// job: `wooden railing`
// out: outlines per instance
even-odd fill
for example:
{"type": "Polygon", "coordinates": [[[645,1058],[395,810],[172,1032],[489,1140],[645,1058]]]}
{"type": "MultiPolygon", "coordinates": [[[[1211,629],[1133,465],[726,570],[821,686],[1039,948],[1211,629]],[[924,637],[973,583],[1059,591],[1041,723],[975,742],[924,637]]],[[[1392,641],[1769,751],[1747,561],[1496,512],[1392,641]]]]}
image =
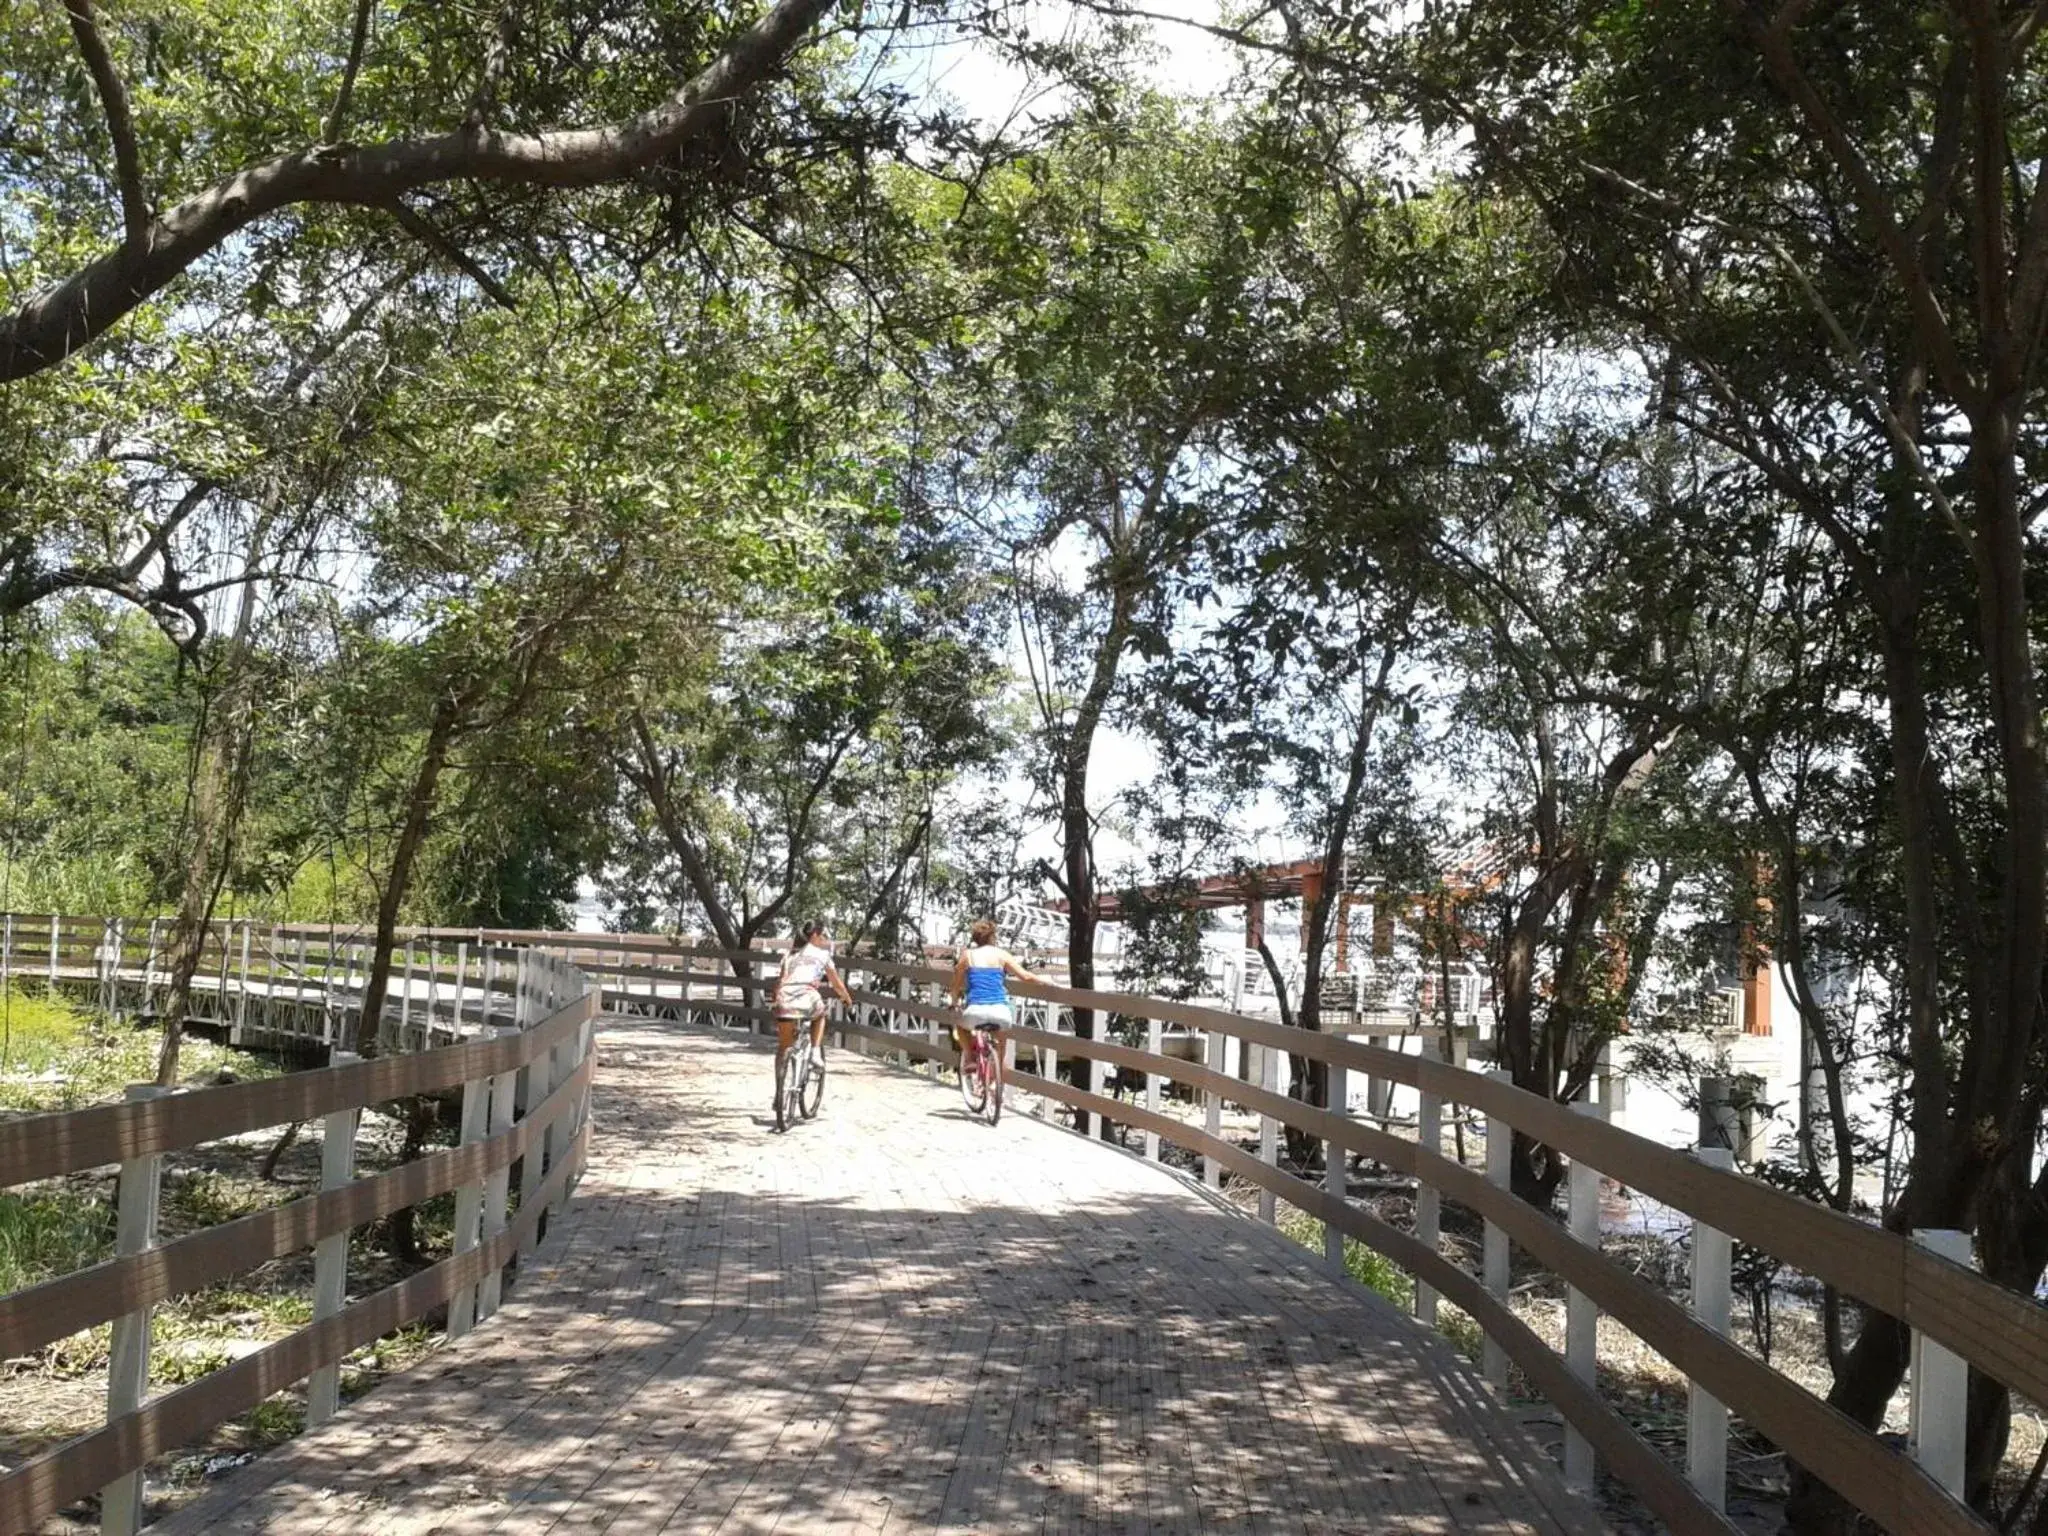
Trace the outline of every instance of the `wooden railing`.
{"type": "MultiPolygon", "coordinates": [[[[460,1335],[499,1308],[506,1267],[537,1243],[546,1214],[564,1205],[587,1156],[593,1025],[601,1000],[579,971],[555,954],[480,943],[476,966],[435,966],[434,1011],[420,998],[421,1029],[386,1046],[423,1045],[364,1061],[337,1047],[328,1066],[241,1084],[171,1093],[140,1085],[121,1104],[0,1121],[0,1189],[118,1164],[116,1258],[0,1298],[0,1358],[13,1358],[98,1324],[113,1324],[106,1424],[0,1475],[0,1532],[25,1532],[96,1489],[102,1493],[102,1530],[127,1536],[141,1520],[141,1470],[147,1463],[300,1381],[308,1381],[307,1422],[319,1423],[337,1409],[340,1362],[355,1350],[445,1304],[450,1335],[460,1335]],[[278,1341],[152,1400],[147,1396],[152,1308],[307,1247],[314,1251],[314,1321],[278,1341]],[[269,1127],[316,1120],[322,1124],[321,1192],[158,1244],[156,1217],[164,1154],[269,1127]],[[347,1299],[347,1238],[353,1229],[452,1191],[456,1194],[452,1256],[367,1296],[347,1299]],[[368,1179],[354,1177],[354,1148],[361,1111],[376,1104],[461,1090],[461,1143],[368,1179]]],[[[0,930],[14,978],[32,974],[48,985],[149,991],[161,983],[151,956],[128,958],[111,925],[59,920],[26,946],[18,922],[0,930]]],[[[230,966],[213,995],[229,1006],[218,1022],[234,1029],[239,986],[282,991],[289,969],[221,924],[216,949],[230,966]]],[[[320,958],[340,965],[344,946],[332,944],[320,958]]],[[[302,983],[306,949],[295,952],[302,983]]]]}
{"type": "MultiPolygon", "coordinates": [[[[1914,1536],[1993,1530],[1961,1500],[1967,1373],[1973,1367],[2034,1404],[2048,1404],[2048,1310],[1975,1274],[1962,1234],[1899,1235],[1734,1172],[1724,1153],[1671,1149],[1608,1124],[1599,1106],[1561,1106],[1486,1072],[1215,1009],[1134,995],[1021,985],[1027,1023],[1006,1033],[1011,1047],[1034,1056],[1040,1070],[1015,1081],[1047,1107],[1060,1104],[1142,1131],[1147,1156],[1169,1143],[1198,1155],[1208,1184],[1229,1176],[1257,1188],[1266,1220],[1282,1201],[1324,1222],[1333,1266],[1348,1235],[1412,1275],[1418,1316],[1434,1324],[1440,1299],[1461,1308],[1484,1332],[1484,1372],[1504,1387],[1511,1361],[1567,1422],[1567,1480],[1585,1489],[1602,1463],[1675,1532],[1726,1535],[1727,1432],[1731,1411],[1886,1529],[1914,1536]],[[1912,1327],[1912,1444],[1904,1454],[1728,1338],[1730,1244],[1744,1243],[1912,1327]],[[1598,1316],[1612,1316],[1689,1380],[1688,1465],[1676,1467],[1603,1400],[1595,1383],[1598,1316]],[[1599,1250],[1597,1185],[1602,1171],[1694,1220],[1692,1305],[1675,1301],[1599,1250]],[[1420,1107],[1417,1139],[1294,1100],[1282,1090],[1282,1062],[1289,1053],[1326,1063],[1336,1105],[1350,1073],[1416,1090],[1420,1107]],[[1516,1130],[1549,1144],[1571,1160],[1570,1218],[1562,1224],[1509,1192],[1507,1155],[1516,1130]],[[1566,1348],[1556,1351],[1509,1307],[1510,1247],[1518,1248],[1567,1284],[1566,1348]],[[1342,1194],[1346,1154],[1372,1158],[1417,1180],[1417,1219],[1412,1234],[1382,1222],[1342,1194]],[[1473,1275],[1439,1251],[1442,1201],[1463,1205],[1484,1223],[1482,1272],[1473,1275]],[[1453,1105],[1485,1118],[1486,1173],[1444,1154],[1442,1130],[1453,1105]],[[1286,1126],[1323,1143],[1325,1175],[1315,1182],[1280,1165],[1280,1129],[1286,1126]],[[1226,1101],[1261,1118],[1256,1154],[1220,1134],[1226,1101]],[[1158,1049],[1163,1024],[1200,1033],[1204,1060],[1179,1060],[1158,1049]],[[1162,1083],[1189,1088],[1205,1111],[1198,1126],[1161,1110],[1162,1083]],[[1077,1007],[1095,1010],[1098,1038],[1083,1041],[1050,1025],[1077,1007]],[[1061,1055],[1088,1060],[1090,1085],[1081,1089],[1052,1076],[1061,1055]],[[1223,1071],[1225,1039],[1236,1039],[1252,1060],[1251,1082],[1223,1071]],[[1143,1026],[1148,1049],[1103,1038],[1112,1018],[1143,1026]],[[1103,1091],[1110,1068],[1144,1084],[1135,1101],[1103,1091]]],[[[951,1063],[949,973],[932,967],[850,956],[841,965],[857,978],[855,1016],[834,1025],[846,1042],[916,1061],[951,1063]]],[[[607,1001],[675,1013],[690,994],[677,964],[719,963],[771,975],[779,952],[733,953],[644,937],[523,935],[608,978],[607,1001]]]]}
{"type": "MultiPolygon", "coordinates": [[[[1910,1534],[1991,1531],[1961,1500],[1964,1402],[1971,1367],[2035,1404],[2048,1404],[2048,1311],[1972,1272],[1959,1235],[1892,1233],[1716,1165],[1714,1152],[1671,1149],[1611,1126],[1598,1108],[1561,1106],[1480,1071],[1244,1015],[1140,996],[1023,985],[1023,1022],[1007,1036],[1039,1069],[1016,1080],[1047,1108],[1060,1104],[1139,1130],[1149,1157],[1170,1143],[1196,1155],[1211,1186],[1229,1176],[1257,1190],[1266,1220],[1284,1202],[1324,1222],[1334,1265],[1348,1235],[1412,1274],[1419,1318],[1435,1324],[1440,1300],[1465,1311],[1485,1334],[1485,1374],[1504,1386],[1511,1361],[1566,1420],[1568,1480],[1585,1487],[1601,1462],[1677,1533],[1725,1533],[1726,1444],[1731,1411],[1884,1527],[1910,1534]],[[1728,1255],[1731,1242],[1748,1244],[1913,1328],[1912,1446],[1903,1454],[1728,1338],[1728,1255]],[[1613,1316],[1689,1380],[1688,1465],[1675,1467],[1602,1399],[1595,1383],[1597,1317],[1613,1316]],[[1682,1306],[1599,1250],[1596,1200],[1600,1171],[1693,1218],[1694,1295],[1682,1306]],[[1416,1090],[1417,1139],[1291,1099],[1281,1088],[1287,1054],[1325,1062],[1338,1105],[1350,1073],[1416,1090]],[[1506,1153],[1519,1130],[1571,1158],[1570,1218],[1564,1225],[1510,1194],[1506,1153]],[[1565,1350],[1552,1349],[1508,1305],[1510,1247],[1517,1247],[1568,1285],[1565,1350]],[[1345,1156],[1367,1156],[1416,1178],[1414,1231],[1385,1224],[1343,1196],[1345,1156]],[[1439,1240],[1442,1201],[1463,1205],[1484,1223],[1483,1260],[1477,1275],[1444,1258],[1439,1240]],[[1444,1154],[1442,1130],[1453,1106],[1485,1118],[1485,1173],[1444,1154]],[[1325,1175],[1311,1181],[1280,1162],[1283,1126],[1323,1143],[1325,1175]],[[1225,1102],[1260,1117],[1256,1153],[1222,1135],[1225,1102]],[[1165,1112],[1161,1088],[1181,1084],[1203,1107],[1199,1126],[1165,1112]],[[1202,1060],[1181,1060],[1160,1049],[1166,1025],[1199,1034],[1202,1060]],[[1075,1007],[1096,1011],[1099,1038],[1081,1041],[1057,1025],[1075,1007]],[[1061,1055],[1090,1062],[1085,1089],[1053,1077],[1061,1055]],[[1142,1027],[1145,1047],[1100,1038],[1113,1018],[1142,1027]],[[1253,1080],[1224,1072],[1224,1041],[1238,1040],[1253,1080]],[[1142,1085],[1134,1100],[1104,1091],[1110,1070],[1142,1085]]],[[[579,1166],[586,1135],[587,1023],[596,993],[518,1033],[250,1085],[64,1116],[61,1137],[0,1124],[0,1185],[119,1160],[126,1175],[166,1149],[283,1120],[349,1112],[347,1106],[527,1072],[554,1088],[519,1120],[499,1123],[501,1094],[473,1096],[493,1108],[465,1112],[465,1145],[396,1171],[141,1253],[100,1268],[0,1302],[0,1356],[139,1307],[449,1188],[473,1190],[479,1241],[442,1264],[344,1310],[324,1309],[312,1327],[0,1479],[0,1531],[141,1465],[155,1451],[336,1360],[395,1319],[481,1292],[579,1166]],[[510,1226],[489,1232],[492,1181],[546,1136],[545,1175],[510,1226]]],[[[479,957],[544,953],[599,981],[604,1007],[765,1027],[765,981],[782,956],[638,936],[416,929],[404,939],[453,1002],[439,1028],[481,1029],[508,978],[478,975],[479,957]]],[[[845,960],[858,1008],[834,1027],[855,1047],[937,1064],[952,1061],[945,970],[856,956],[845,960]]],[[[354,933],[285,925],[269,946],[344,991],[354,933]]]]}

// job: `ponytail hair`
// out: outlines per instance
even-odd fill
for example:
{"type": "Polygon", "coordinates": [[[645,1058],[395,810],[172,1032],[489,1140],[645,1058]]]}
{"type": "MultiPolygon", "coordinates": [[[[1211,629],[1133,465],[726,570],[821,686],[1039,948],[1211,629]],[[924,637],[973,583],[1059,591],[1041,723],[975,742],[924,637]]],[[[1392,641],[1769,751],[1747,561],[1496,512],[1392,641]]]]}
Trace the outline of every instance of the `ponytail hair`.
{"type": "Polygon", "coordinates": [[[970,937],[973,944],[979,946],[993,943],[997,933],[997,926],[993,920],[988,918],[980,918],[973,923],[970,930],[970,937]]]}

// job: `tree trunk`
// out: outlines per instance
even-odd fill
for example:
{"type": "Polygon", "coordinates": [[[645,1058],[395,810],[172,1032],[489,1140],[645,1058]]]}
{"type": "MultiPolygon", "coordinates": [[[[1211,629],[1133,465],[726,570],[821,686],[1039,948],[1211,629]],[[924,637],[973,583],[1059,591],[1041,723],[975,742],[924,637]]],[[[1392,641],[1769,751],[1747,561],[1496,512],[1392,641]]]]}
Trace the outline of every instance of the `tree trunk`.
{"type": "MultiPolygon", "coordinates": [[[[168,940],[169,983],[162,1020],[155,1082],[164,1088],[176,1084],[184,1025],[189,1013],[192,985],[203,956],[205,940],[229,867],[229,850],[246,799],[252,706],[250,670],[251,637],[256,611],[256,583],[247,580],[242,585],[235,626],[220,660],[215,689],[200,721],[177,915],[168,940]]],[[[270,512],[264,512],[252,536],[251,569],[269,530],[270,512]]]]}
{"type": "Polygon", "coordinates": [[[358,1020],[356,1050],[366,1058],[378,1054],[380,1048],[381,1020],[387,995],[397,922],[418,852],[427,834],[438,784],[455,737],[469,707],[467,694],[449,693],[439,702],[431,722],[424,754],[409,794],[406,813],[378,907],[376,939],[358,1020]]]}
{"type": "MultiPolygon", "coordinates": [[[[1939,907],[1934,898],[1936,830],[1928,821],[1931,756],[1913,750],[1916,730],[1924,750],[1926,709],[1905,656],[1895,656],[1896,626],[1887,635],[1887,683],[1892,699],[1895,804],[1907,870],[1909,1043],[1915,1070],[1911,1172],[1887,1224],[1897,1230],[1950,1226],[1978,1232],[1985,1271],[2012,1288],[2030,1293],[2048,1256],[2040,1191],[2028,1183],[2041,1097],[2025,1066],[2039,1039],[2045,913],[2048,901],[2048,771],[2042,761],[2038,693],[2026,624],[2023,529],[2018,513],[2017,467],[2009,418],[2001,406],[1973,417],[1970,469],[1977,502],[1975,554],[1980,632],[2003,778],[2005,825],[1994,869],[1976,883],[1997,891],[1997,919],[1988,986],[1969,988],[1970,1028],[1952,1095],[1939,1030],[1939,907]]],[[[1827,1401],[1866,1428],[1877,1424],[1906,1370],[1909,1334],[1898,1320],[1872,1312],[1838,1372],[1827,1401]]],[[[2004,1440],[2010,1410],[2002,1387],[1972,1379],[1970,1464],[1973,1491],[1988,1487],[1988,1472],[2004,1440]]],[[[1833,1491],[1796,1466],[1787,1516],[1798,1531],[1828,1536],[1853,1530],[1853,1514],[1833,1491]]]]}
{"type": "MultiPolygon", "coordinates": [[[[428,830],[438,784],[453,741],[467,709],[465,696],[449,693],[436,707],[421,765],[408,796],[407,810],[379,905],[375,946],[358,1019],[356,1050],[367,1059],[381,1052],[381,1020],[387,993],[397,920],[418,852],[428,830]]],[[[432,1099],[417,1096],[405,1102],[405,1135],[400,1155],[401,1164],[420,1157],[438,1114],[432,1099]]],[[[393,1212],[388,1228],[394,1254],[409,1264],[420,1261],[414,1208],[393,1212]]]]}
{"type": "MultiPolygon", "coordinates": [[[[1327,826],[1321,868],[1321,887],[1317,901],[1304,900],[1302,909],[1304,970],[1303,991],[1294,1023],[1308,1033],[1321,1033],[1320,991],[1331,928],[1331,914],[1339,908],[1346,877],[1346,856],[1370,758],[1371,745],[1385,692],[1414,603],[1411,597],[1380,649],[1379,666],[1368,685],[1362,666],[1359,714],[1347,759],[1345,780],[1327,826]]],[[[1313,1106],[1328,1108],[1329,1076],[1327,1062],[1291,1055],[1290,1097],[1313,1106]]],[[[1286,1129],[1290,1156],[1297,1166],[1308,1166],[1319,1144],[1318,1139],[1291,1126],[1286,1129]]]]}
{"type": "MultiPolygon", "coordinates": [[[[1069,905],[1068,932],[1069,985],[1080,990],[1095,987],[1095,944],[1099,921],[1098,895],[1092,847],[1093,823],[1086,798],[1093,741],[1115,684],[1121,660],[1133,630],[1135,591],[1119,580],[1113,595],[1110,622],[1096,648],[1090,680],[1064,744],[1061,766],[1061,825],[1065,887],[1069,905]]],[[[1088,1059],[1072,1053],[1063,1064],[1069,1083],[1085,1091],[1089,1081],[1088,1059]]],[[[1092,1008],[1077,1007],[1072,1010],[1075,1037],[1085,1040],[1095,1039],[1095,1014],[1092,1008]]],[[[1085,1136],[1089,1131],[1089,1116],[1077,1111],[1075,1129],[1085,1136]]],[[[1112,1138],[1112,1125],[1105,1118],[1099,1130],[1104,1140],[1112,1138]]]]}
{"type": "Polygon", "coordinates": [[[899,924],[903,913],[891,913],[890,908],[900,902],[898,894],[909,866],[929,837],[934,813],[928,804],[921,813],[912,831],[900,847],[890,874],[869,902],[859,923],[848,941],[848,950],[858,950],[870,933],[879,931],[885,941],[899,924]]]}

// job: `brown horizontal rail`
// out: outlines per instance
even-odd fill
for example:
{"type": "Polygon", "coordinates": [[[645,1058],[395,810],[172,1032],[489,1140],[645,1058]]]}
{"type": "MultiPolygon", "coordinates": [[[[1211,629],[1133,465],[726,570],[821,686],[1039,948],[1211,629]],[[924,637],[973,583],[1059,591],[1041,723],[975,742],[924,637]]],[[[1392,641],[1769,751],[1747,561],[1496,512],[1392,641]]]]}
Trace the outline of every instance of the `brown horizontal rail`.
{"type": "MultiPolygon", "coordinates": [[[[1263,1163],[1239,1148],[1171,1117],[1048,1079],[1032,1081],[1032,1090],[1073,1107],[1151,1131],[1187,1149],[1213,1158],[1236,1174],[1388,1254],[1463,1309],[1521,1366],[1529,1380],[1588,1440],[1616,1474],[1679,1536],[1734,1536],[1736,1527],[1706,1505],[1692,1486],[1587,1385],[1571,1374],[1555,1351],[1476,1280],[1416,1240],[1310,1184],[1263,1163]]],[[[1035,1031],[1016,1031],[1020,1038],[1056,1039],[1035,1031]]]]}
{"type": "Polygon", "coordinates": [[[569,1177],[580,1170],[587,1155],[587,1125],[562,1160],[548,1173],[531,1204],[522,1207],[503,1231],[479,1245],[381,1290],[250,1355],[21,1465],[0,1479],[0,1531],[28,1531],[64,1507],[190,1440],[441,1304],[510,1260],[569,1177]]]}
{"type": "Polygon", "coordinates": [[[863,1004],[923,1019],[949,1027],[955,1026],[961,1022],[960,1010],[850,986],[849,991],[856,1004],[863,1004]]]}
{"type": "MultiPolygon", "coordinates": [[[[1442,1062],[1194,1004],[1046,984],[1018,983],[1017,993],[1064,1005],[1211,1030],[1417,1089],[1496,1116],[1566,1155],[1625,1179],[1635,1189],[1921,1330],[2030,1401],[2048,1407],[2048,1309],[1914,1243],[1904,1236],[1733,1172],[1712,1168],[1681,1152],[1485,1075],[1442,1062]]],[[[879,973],[943,982],[950,975],[935,968],[861,959],[851,963],[879,973]]],[[[876,1005],[929,1017],[946,1011],[873,993],[876,1005]]],[[[1053,1050],[1084,1055],[1074,1036],[1054,1035],[1053,1050]]]]}
{"type": "MultiPolygon", "coordinates": [[[[1609,1314],[1853,1504],[1902,1531],[1978,1536],[1992,1528],[1946,1494],[1922,1469],[1818,1397],[1710,1329],[1597,1250],[1579,1243],[1541,1211],[1439,1152],[1204,1067],[1107,1041],[1076,1041],[1030,1029],[1013,1029],[1006,1037],[1056,1047],[1065,1040],[1070,1054],[1110,1061],[1230,1097],[1249,1109],[1417,1177],[1506,1231],[1512,1240],[1609,1314]]],[[[1292,1187],[1278,1193],[1299,1206],[1315,1186],[1285,1174],[1292,1187]]],[[[1133,1108],[1104,1097],[1109,1117],[1136,1123],[1133,1108]]],[[[1154,1118],[1177,1126],[1183,1122],[1146,1114],[1144,1127],[1155,1130],[1154,1118]]],[[[1372,1239],[1363,1239],[1399,1264],[1404,1260],[1372,1239]]],[[[1253,1161],[1268,1188],[1264,1164],[1253,1161]]],[[[1212,1138],[1195,1131],[1206,1150],[1212,1138]]],[[[1188,1145],[1185,1131],[1169,1138],[1188,1145]]]]}
{"type": "Polygon", "coordinates": [[[890,1050],[898,1051],[917,1059],[944,1063],[952,1061],[957,1055],[950,1042],[941,1045],[920,1036],[896,1033],[851,1021],[831,1023],[828,1028],[842,1031],[846,1034],[870,1040],[890,1050]]]}
{"type": "Polygon", "coordinates": [[[483,1140],[432,1153],[387,1172],[198,1231],[146,1251],[118,1258],[0,1297],[0,1358],[18,1357],[55,1340],[249,1269],[484,1177],[526,1155],[537,1137],[572,1109],[592,1076],[592,1060],[587,1057],[575,1073],[509,1128],[483,1140]]]}
{"type": "Polygon", "coordinates": [[[573,1002],[526,1031],[418,1052],[292,1073],[277,1078],[117,1104],[0,1122],[0,1188],[194,1145],[287,1122],[309,1120],[340,1109],[362,1107],[441,1090],[521,1068],[593,1017],[598,1003],[594,994],[573,1002]]]}

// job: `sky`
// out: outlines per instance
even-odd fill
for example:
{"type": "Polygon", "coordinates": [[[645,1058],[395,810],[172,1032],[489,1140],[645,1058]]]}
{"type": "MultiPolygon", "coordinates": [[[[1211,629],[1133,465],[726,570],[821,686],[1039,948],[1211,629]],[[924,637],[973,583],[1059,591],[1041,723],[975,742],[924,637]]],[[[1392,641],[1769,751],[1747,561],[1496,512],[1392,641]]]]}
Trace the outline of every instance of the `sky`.
{"type": "MultiPolygon", "coordinates": [[[[975,39],[956,38],[933,45],[905,46],[888,74],[898,84],[921,96],[944,98],[990,127],[1046,115],[1057,108],[1058,98],[994,47],[975,39]]],[[[1237,54],[1228,45],[1194,28],[1164,23],[1146,23],[1154,52],[1148,76],[1159,88],[1181,95],[1209,95],[1224,88],[1238,68],[1237,54]]],[[[1032,3],[1025,13],[1032,31],[1039,36],[1067,38],[1099,28],[1099,20],[1078,5],[1032,3]]],[[[1215,0],[1140,0],[1144,9],[1197,22],[1217,22],[1222,12],[1215,0]]]]}

